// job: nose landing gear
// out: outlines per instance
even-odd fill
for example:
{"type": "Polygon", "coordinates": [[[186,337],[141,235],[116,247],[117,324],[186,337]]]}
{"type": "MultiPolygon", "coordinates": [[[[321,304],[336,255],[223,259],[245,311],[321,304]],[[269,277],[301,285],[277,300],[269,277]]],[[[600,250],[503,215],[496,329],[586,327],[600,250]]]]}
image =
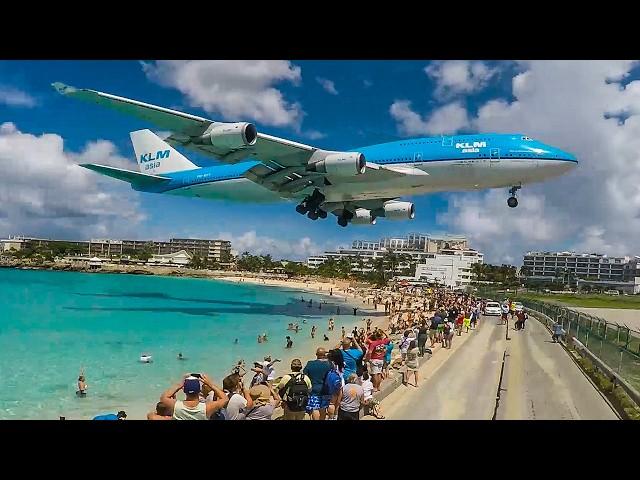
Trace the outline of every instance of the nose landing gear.
{"type": "Polygon", "coordinates": [[[351,219],[353,218],[354,214],[348,210],[344,209],[342,213],[338,218],[337,223],[342,227],[346,227],[351,219]]]}
{"type": "Polygon", "coordinates": [[[520,188],[521,190],[521,186],[513,186],[509,191],[510,196],[507,201],[507,205],[511,208],[513,208],[517,207],[518,203],[518,201],[516,197],[516,193],[520,188]]]}

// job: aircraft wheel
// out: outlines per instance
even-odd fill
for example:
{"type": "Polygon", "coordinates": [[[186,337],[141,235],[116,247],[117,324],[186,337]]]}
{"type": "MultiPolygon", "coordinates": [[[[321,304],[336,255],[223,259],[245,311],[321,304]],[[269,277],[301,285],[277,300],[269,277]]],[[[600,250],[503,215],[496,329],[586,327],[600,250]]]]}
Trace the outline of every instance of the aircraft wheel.
{"type": "Polygon", "coordinates": [[[318,219],[318,212],[316,211],[309,211],[307,215],[309,219],[314,220],[314,221],[318,219]]]}
{"type": "Polygon", "coordinates": [[[514,208],[517,207],[518,203],[518,201],[516,197],[509,197],[507,201],[507,203],[510,208],[514,208]]]}
{"type": "Polygon", "coordinates": [[[296,212],[297,212],[302,215],[303,215],[307,214],[308,210],[306,206],[302,204],[300,204],[296,206],[296,212]]]}
{"type": "Polygon", "coordinates": [[[339,217],[337,222],[339,223],[337,224],[343,227],[346,227],[348,225],[348,221],[343,217],[339,217]]]}
{"type": "Polygon", "coordinates": [[[328,214],[327,213],[326,211],[320,209],[319,211],[318,209],[318,214],[320,218],[325,219],[326,219],[328,214]]]}

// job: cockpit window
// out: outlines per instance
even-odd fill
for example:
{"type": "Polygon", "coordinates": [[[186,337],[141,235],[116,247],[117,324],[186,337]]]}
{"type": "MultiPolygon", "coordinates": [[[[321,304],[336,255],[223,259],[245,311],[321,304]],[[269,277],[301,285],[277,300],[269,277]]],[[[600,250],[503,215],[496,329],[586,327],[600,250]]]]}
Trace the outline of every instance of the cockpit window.
{"type": "Polygon", "coordinates": [[[533,141],[533,139],[527,136],[523,136],[522,138],[521,136],[522,140],[527,141],[533,141]]]}

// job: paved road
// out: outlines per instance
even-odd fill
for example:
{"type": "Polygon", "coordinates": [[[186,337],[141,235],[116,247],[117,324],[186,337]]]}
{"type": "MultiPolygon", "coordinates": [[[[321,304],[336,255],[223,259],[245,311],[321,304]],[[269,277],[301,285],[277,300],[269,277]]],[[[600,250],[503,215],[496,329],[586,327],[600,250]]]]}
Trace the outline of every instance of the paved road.
{"type": "Polygon", "coordinates": [[[406,391],[388,407],[387,419],[445,419],[490,420],[496,413],[496,419],[617,419],[615,413],[573,362],[560,345],[551,343],[550,335],[542,325],[532,318],[528,322],[525,331],[514,331],[510,320],[510,341],[505,339],[505,326],[499,326],[497,317],[485,317],[481,323],[480,328],[453,352],[438,351],[428,363],[433,363],[434,372],[421,381],[420,388],[406,391]],[[496,412],[496,398],[504,356],[505,360],[500,399],[496,412]],[[444,355],[451,355],[445,361],[444,355]]]}
{"type": "Polygon", "coordinates": [[[510,331],[511,339],[508,343],[506,360],[502,386],[503,390],[497,412],[497,419],[513,419],[576,420],[580,419],[601,420],[614,420],[618,418],[608,404],[575,364],[561,345],[552,342],[548,331],[532,317],[527,323],[525,331],[510,331]]]}
{"type": "MultiPolygon", "coordinates": [[[[433,420],[456,419],[465,419],[469,420],[490,419],[493,415],[503,356],[506,344],[504,327],[497,327],[497,317],[486,317],[479,325],[478,330],[471,332],[469,338],[453,352],[443,350],[437,351],[427,364],[429,368],[441,361],[441,357],[450,353],[450,357],[430,376],[422,383],[419,389],[405,392],[388,411],[385,406],[385,415],[391,419],[429,419],[433,420]]],[[[453,347],[457,347],[456,342],[459,338],[454,336],[453,347]]]]}

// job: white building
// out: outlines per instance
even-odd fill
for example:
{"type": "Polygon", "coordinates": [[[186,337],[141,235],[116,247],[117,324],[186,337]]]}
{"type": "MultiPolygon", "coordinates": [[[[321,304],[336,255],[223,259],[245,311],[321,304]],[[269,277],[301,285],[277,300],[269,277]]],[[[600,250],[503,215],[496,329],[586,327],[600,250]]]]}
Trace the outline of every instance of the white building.
{"type": "Polygon", "coordinates": [[[428,253],[424,263],[416,265],[415,280],[424,282],[435,283],[452,288],[463,288],[471,283],[472,277],[471,266],[475,263],[483,263],[483,254],[471,249],[461,250],[443,250],[439,253],[428,253]]]}
{"type": "Polygon", "coordinates": [[[178,265],[183,266],[189,264],[193,256],[188,252],[184,250],[179,251],[174,253],[164,254],[155,254],[148,260],[147,264],[152,265],[178,265]]]}

